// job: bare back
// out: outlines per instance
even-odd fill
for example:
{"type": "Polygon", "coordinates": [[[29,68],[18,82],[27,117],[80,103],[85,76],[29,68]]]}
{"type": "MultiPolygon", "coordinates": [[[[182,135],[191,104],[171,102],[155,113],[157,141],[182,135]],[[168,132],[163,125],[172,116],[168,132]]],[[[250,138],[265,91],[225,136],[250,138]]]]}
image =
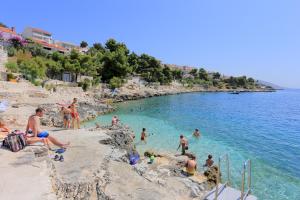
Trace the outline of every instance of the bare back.
{"type": "Polygon", "coordinates": [[[26,131],[27,132],[29,131],[27,130],[32,130],[33,133],[36,138],[37,134],[41,132],[40,125],[40,120],[38,116],[34,115],[33,115],[29,117],[27,126],[26,131]]]}

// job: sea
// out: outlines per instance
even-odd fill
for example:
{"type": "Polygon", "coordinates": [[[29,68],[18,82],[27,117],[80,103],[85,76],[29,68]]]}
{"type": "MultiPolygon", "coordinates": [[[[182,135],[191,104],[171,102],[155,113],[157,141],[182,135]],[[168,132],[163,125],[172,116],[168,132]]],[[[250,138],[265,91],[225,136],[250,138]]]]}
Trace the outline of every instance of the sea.
{"type": "MultiPolygon", "coordinates": [[[[98,117],[95,121],[89,122],[85,126],[92,126],[96,121],[103,125],[110,124],[113,115],[117,115],[123,124],[130,126],[137,136],[135,143],[140,151],[150,149],[178,154],[179,134],[185,135],[189,141],[189,152],[196,154],[199,169],[203,170],[202,166],[207,158],[208,154],[212,155],[216,164],[219,158],[226,154],[229,156],[231,185],[236,188],[241,188],[243,164],[250,158],[252,166],[251,181],[252,193],[261,200],[300,200],[300,90],[280,90],[275,92],[254,92],[235,94],[220,92],[204,92],[155,97],[116,104],[117,110],[112,113],[98,117]],[[142,128],[146,128],[149,136],[146,144],[138,142],[142,128]],[[192,133],[197,127],[202,134],[199,139],[193,137],[192,133]]],[[[226,165],[223,158],[221,161],[223,180],[226,180],[226,165]]]]}

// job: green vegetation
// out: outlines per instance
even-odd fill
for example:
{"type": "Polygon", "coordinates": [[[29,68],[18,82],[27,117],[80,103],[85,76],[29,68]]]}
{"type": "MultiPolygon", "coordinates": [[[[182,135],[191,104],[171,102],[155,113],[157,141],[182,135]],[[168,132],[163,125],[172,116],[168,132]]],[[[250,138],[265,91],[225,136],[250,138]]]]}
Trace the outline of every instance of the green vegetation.
{"type": "MultiPolygon", "coordinates": [[[[43,47],[35,43],[31,40],[22,41],[18,39],[11,39],[11,45],[7,49],[10,60],[6,65],[7,69],[13,73],[17,72],[22,74],[34,84],[39,84],[38,80],[42,80],[46,78],[50,78],[55,79],[61,76],[63,72],[67,72],[71,73],[75,76],[79,75],[92,76],[93,82],[87,79],[79,83],[86,91],[90,86],[99,84],[100,82],[107,83],[111,89],[120,87],[126,80],[129,76],[139,75],[147,82],[163,85],[167,85],[174,81],[179,81],[183,86],[191,87],[195,85],[199,85],[205,88],[213,87],[221,89],[249,88],[250,89],[257,87],[255,80],[244,76],[240,77],[225,77],[217,72],[210,73],[203,68],[190,70],[189,72],[185,72],[179,68],[173,67],[163,64],[154,57],[146,54],[139,55],[129,50],[125,44],[112,39],[107,40],[105,44],[95,43],[89,49],[87,53],[83,54],[73,50],[67,54],[62,54],[58,52],[50,52],[43,49],[43,47]]],[[[83,48],[88,46],[87,42],[82,41],[80,45],[83,48]]]]}

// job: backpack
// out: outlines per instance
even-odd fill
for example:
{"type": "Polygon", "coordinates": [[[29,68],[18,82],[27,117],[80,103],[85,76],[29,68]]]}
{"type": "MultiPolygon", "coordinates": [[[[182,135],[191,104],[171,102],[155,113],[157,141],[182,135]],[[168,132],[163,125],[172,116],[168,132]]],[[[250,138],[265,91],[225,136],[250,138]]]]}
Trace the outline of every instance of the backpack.
{"type": "Polygon", "coordinates": [[[26,139],[24,133],[23,133],[19,131],[15,131],[10,134],[8,134],[6,138],[5,138],[3,142],[3,146],[9,149],[13,152],[17,152],[23,149],[24,149],[27,144],[26,139]]]}

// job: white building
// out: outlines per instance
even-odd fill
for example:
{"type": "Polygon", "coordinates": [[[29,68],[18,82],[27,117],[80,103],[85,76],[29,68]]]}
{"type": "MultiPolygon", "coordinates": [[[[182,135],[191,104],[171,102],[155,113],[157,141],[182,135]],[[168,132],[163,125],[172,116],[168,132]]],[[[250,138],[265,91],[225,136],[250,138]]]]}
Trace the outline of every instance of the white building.
{"type": "Polygon", "coordinates": [[[28,27],[23,31],[22,36],[25,38],[29,38],[43,41],[49,44],[53,44],[54,43],[52,38],[52,34],[49,32],[41,29],[29,27],[28,27]]]}

